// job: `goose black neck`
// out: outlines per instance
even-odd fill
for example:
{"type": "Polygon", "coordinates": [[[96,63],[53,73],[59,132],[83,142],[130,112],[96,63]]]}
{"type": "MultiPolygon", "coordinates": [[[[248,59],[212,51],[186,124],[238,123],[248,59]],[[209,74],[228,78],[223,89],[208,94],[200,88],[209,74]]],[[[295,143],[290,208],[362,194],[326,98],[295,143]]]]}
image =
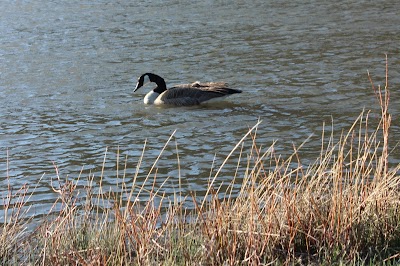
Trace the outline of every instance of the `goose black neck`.
{"type": "Polygon", "coordinates": [[[155,74],[151,73],[144,74],[148,76],[150,81],[156,83],[157,85],[157,87],[152,91],[154,91],[161,94],[163,92],[167,90],[166,84],[164,79],[161,77],[155,74]]]}

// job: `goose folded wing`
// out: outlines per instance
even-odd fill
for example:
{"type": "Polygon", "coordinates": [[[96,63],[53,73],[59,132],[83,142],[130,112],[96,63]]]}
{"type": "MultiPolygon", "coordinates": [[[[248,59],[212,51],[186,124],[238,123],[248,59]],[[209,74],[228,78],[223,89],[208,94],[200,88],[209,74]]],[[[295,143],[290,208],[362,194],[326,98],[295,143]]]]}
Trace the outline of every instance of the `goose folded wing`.
{"type": "Polygon", "coordinates": [[[173,87],[164,92],[161,96],[161,101],[166,104],[185,106],[186,105],[196,105],[200,103],[217,97],[222,97],[228,94],[223,91],[207,88],[205,91],[202,87],[201,89],[188,87],[184,88],[177,87],[173,87]]]}
{"type": "Polygon", "coordinates": [[[224,82],[201,82],[197,81],[195,82],[186,84],[182,84],[174,85],[173,88],[196,88],[213,87],[221,87],[219,88],[226,87],[224,88],[228,87],[228,84],[224,82]]]}

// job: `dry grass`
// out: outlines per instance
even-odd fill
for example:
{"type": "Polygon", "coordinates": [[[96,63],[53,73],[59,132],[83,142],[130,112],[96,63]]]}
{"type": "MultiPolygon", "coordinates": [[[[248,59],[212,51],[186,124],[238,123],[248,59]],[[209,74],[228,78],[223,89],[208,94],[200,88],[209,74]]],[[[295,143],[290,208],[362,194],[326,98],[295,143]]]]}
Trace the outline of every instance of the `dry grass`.
{"type": "MultiPolygon", "coordinates": [[[[227,158],[235,151],[242,151],[245,143],[251,143],[251,151],[248,155],[241,152],[239,164],[245,163],[246,167],[239,195],[232,198],[230,186],[225,192],[215,185],[220,169],[211,177],[207,193],[201,202],[192,195],[178,195],[171,201],[154,185],[150,191],[137,185],[138,171],[129,185],[122,177],[118,192],[102,191],[102,176],[98,185],[93,183],[94,176],[89,176],[85,190],[78,190],[76,186],[78,180],[64,182],[56,189],[62,208],[56,215],[50,214],[34,232],[23,231],[27,221],[20,216],[26,201],[24,189],[8,195],[4,203],[6,216],[1,235],[1,257],[3,264],[29,263],[37,265],[215,265],[346,264],[378,264],[394,265],[400,261],[400,165],[389,166],[390,150],[388,146],[391,118],[388,112],[389,93],[387,80],[385,88],[375,87],[370,79],[381,108],[380,122],[374,131],[369,128],[371,118],[368,112],[363,112],[348,131],[335,140],[334,132],[329,136],[322,135],[320,156],[310,165],[305,168],[297,151],[302,147],[294,147],[293,155],[285,159],[274,153],[274,145],[264,150],[257,142],[257,123],[234,148],[227,158]],[[185,208],[183,197],[194,202],[195,210],[191,212],[185,208]],[[146,196],[147,202],[139,201],[142,196],[146,196]]],[[[156,163],[161,157],[162,151],[145,178],[147,182],[154,182],[157,175],[156,163]]],[[[141,158],[138,163],[138,170],[141,166],[141,158]]]]}

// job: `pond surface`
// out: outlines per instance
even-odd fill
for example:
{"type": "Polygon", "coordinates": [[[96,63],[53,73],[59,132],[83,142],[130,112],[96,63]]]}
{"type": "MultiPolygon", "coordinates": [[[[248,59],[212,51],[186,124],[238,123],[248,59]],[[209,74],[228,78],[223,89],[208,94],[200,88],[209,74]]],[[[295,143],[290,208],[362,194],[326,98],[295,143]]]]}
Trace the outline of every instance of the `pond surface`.
{"type": "MultiPolygon", "coordinates": [[[[389,59],[389,79],[391,88],[392,146],[400,139],[399,119],[400,109],[400,1],[355,1],[351,3],[326,1],[184,1],[57,1],[29,0],[25,1],[3,0],[0,5],[0,191],[4,200],[8,184],[16,190],[27,183],[34,194],[29,200],[33,216],[47,213],[57,196],[52,187],[58,188],[57,171],[61,180],[81,178],[83,186],[90,175],[98,182],[103,169],[103,185],[112,189],[120,183],[127,158],[125,181],[131,183],[146,141],[146,146],[137,182],[141,184],[169,137],[174,134],[159,160],[156,187],[169,177],[162,189],[169,196],[178,191],[185,193],[192,191],[199,195],[205,194],[211,168],[217,169],[234,146],[258,120],[262,120],[257,132],[257,143],[266,148],[276,141],[275,152],[285,157],[292,153],[293,145],[298,146],[310,137],[301,152],[305,163],[313,162],[319,153],[323,123],[330,126],[332,119],[338,138],[342,129],[347,130],[364,108],[379,114],[377,102],[368,79],[368,70],[377,84],[385,85],[385,52],[389,59]],[[198,81],[226,81],[234,88],[243,90],[242,94],[227,98],[223,101],[199,106],[178,108],[147,106],[143,105],[143,97],[152,87],[148,86],[133,93],[137,77],[146,72],[153,72],[164,77],[168,85],[198,81]],[[179,188],[178,176],[183,180],[179,188]]],[[[218,178],[218,182],[231,183],[240,153],[236,152],[218,178]]],[[[391,163],[400,164],[400,150],[393,149],[391,163]]],[[[250,140],[245,142],[243,158],[252,146],[250,140]]]]}

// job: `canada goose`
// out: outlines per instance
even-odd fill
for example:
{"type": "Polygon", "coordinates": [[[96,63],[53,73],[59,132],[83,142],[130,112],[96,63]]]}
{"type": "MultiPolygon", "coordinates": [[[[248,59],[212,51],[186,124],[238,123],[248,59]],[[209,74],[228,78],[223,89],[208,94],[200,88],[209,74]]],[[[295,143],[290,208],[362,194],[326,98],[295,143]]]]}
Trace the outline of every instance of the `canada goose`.
{"type": "Polygon", "coordinates": [[[223,82],[210,82],[204,83],[196,82],[189,84],[185,84],[177,85],[168,89],[167,88],[164,79],[157,75],[152,73],[145,73],[139,77],[137,84],[134,90],[134,93],[136,91],[145,84],[145,78],[157,84],[157,87],[150,91],[144,98],[144,103],[147,104],[164,105],[162,104],[181,106],[197,105],[203,102],[214,98],[226,96],[237,93],[241,93],[241,90],[227,88],[227,84],[223,82]]]}

